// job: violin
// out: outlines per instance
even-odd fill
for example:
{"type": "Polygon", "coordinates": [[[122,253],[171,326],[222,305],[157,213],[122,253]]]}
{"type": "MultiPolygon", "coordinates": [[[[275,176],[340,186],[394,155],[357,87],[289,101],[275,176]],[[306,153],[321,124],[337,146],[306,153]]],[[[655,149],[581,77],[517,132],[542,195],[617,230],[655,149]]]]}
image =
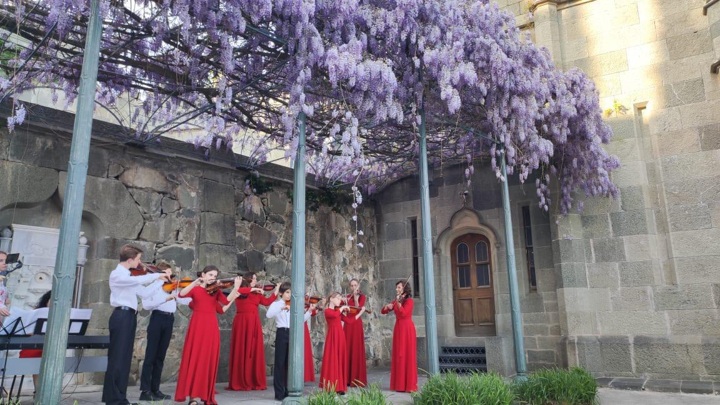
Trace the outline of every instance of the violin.
{"type": "Polygon", "coordinates": [[[160,273],[164,271],[160,269],[155,265],[150,263],[144,263],[140,262],[137,267],[129,269],[131,276],[141,276],[154,273],[160,273]]]}
{"type": "MultiPolygon", "coordinates": [[[[315,296],[307,296],[306,294],[305,299],[305,310],[309,309],[310,305],[316,305],[321,302],[323,298],[315,296]]],[[[314,308],[318,311],[322,311],[324,309],[321,307],[314,308]]]]}
{"type": "Polygon", "coordinates": [[[164,283],[162,287],[165,292],[170,293],[178,289],[182,289],[192,284],[193,280],[189,277],[186,277],[179,280],[174,280],[164,283]]]}
{"type": "Polygon", "coordinates": [[[404,302],[409,296],[407,293],[403,293],[403,294],[397,296],[396,298],[396,302],[400,303],[402,305],[404,302]]]}
{"type": "Polygon", "coordinates": [[[233,278],[217,279],[214,283],[206,285],[205,288],[208,293],[212,295],[219,290],[222,290],[231,288],[234,286],[235,278],[234,276],[233,278]]]}
{"type": "Polygon", "coordinates": [[[282,307],[282,310],[288,310],[289,312],[290,308],[290,304],[291,300],[284,300],[285,305],[283,309],[282,307]]]}
{"type": "MultiPolygon", "coordinates": [[[[355,315],[359,314],[362,309],[362,307],[354,306],[348,306],[347,315],[355,316],[355,315]]],[[[365,313],[370,314],[372,313],[372,310],[366,307],[365,308],[365,313]]]]}
{"type": "Polygon", "coordinates": [[[257,286],[257,284],[261,284],[260,283],[256,283],[256,286],[257,288],[261,288],[264,292],[268,292],[272,291],[276,288],[276,284],[274,283],[264,283],[264,282],[259,286],[257,286]]]}

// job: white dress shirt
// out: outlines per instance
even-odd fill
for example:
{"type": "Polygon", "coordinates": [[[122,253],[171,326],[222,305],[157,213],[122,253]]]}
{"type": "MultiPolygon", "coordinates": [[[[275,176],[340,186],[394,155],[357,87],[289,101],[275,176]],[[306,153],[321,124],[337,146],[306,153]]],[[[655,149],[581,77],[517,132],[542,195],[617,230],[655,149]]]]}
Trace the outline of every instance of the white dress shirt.
{"type": "Polygon", "coordinates": [[[157,310],[169,313],[174,313],[177,308],[177,303],[188,305],[192,299],[188,297],[184,298],[177,297],[174,299],[167,300],[170,294],[163,290],[164,281],[160,280],[156,280],[144,288],[144,289],[141,295],[143,308],[147,310],[157,310]]]}
{"type": "Polygon", "coordinates": [[[128,269],[119,264],[111,273],[109,279],[110,293],[110,304],[114,307],[120,307],[125,306],[136,310],[138,302],[137,297],[144,295],[144,285],[159,279],[163,273],[149,274],[138,276],[132,276],[128,269]]]}
{"type": "Polygon", "coordinates": [[[266,318],[275,318],[277,328],[289,328],[290,323],[289,322],[290,311],[286,309],[286,305],[284,301],[279,299],[272,303],[269,307],[266,313],[266,318]]]}

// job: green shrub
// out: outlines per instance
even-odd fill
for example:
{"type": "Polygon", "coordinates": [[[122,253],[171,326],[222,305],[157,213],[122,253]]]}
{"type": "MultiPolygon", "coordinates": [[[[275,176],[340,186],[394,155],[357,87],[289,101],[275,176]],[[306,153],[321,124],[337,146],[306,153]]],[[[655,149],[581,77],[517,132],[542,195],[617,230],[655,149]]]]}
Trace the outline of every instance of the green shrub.
{"type": "Polygon", "coordinates": [[[597,384],[594,378],[587,372],[580,368],[574,368],[570,370],[558,369],[550,369],[538,371],[529,375],[527,381],[514,384],[515,395],[520,404],[537,405],[588,405],[597,404],[597,384]]]}
{"type": "Polygon", "coordinates": [[[419,392],[411,394],[416,405],[475,405],[479,404],[488,405],[511,405],[513,400],[513,393],[501,377],[496,374],[473,374],[467,377],[460,377],[453,373],[432,376],[419,392]]]}
{"type": "Polygon", "coordinates": [[[386,405],[387,401],[380,387],[376,384],[370,384],[368,387],[352,391],[347,397],[346,405],[386,405]]]}
{"type": "Polygon", "coordinates": [[[334,390],[333,391],[317,390],[308,397],[308,405],[342,405],[343,403],[337,396],[334,390]]]}

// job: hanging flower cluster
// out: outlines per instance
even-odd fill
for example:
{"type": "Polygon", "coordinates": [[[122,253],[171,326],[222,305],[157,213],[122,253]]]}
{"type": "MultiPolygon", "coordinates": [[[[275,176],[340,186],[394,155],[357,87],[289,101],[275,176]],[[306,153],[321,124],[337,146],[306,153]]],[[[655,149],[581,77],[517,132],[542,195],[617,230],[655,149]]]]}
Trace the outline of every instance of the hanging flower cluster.
{"type": "MultiPolygon", "coordinates": [[[[539,205],[547,210],[550,203],[548,183],[555,177],[560,187],[560,212],[567,213],[573,206],[573,195],[577,189],[594,196],[616,196],[617,190],[609,175],[620,163],[601,148],[612,136],[602,117],[594,84],[579,70],[563,72],[555,68],[548,53],[536,47],[516,28],[513,17],[488,0],[100,0],[103,30],[96,102],[111,110],[129,107],[130,113],[117,114],[119,123],[132,128],[137,142],[147,142],[175,129],[200,128],[204,135],[194,141],[198,147],[212,148],[240,143],[248,146],[253,162],[264,163],[273,145],[285,149],[290,160],[296,158],[298,133],[297,118],[300,111],[307,116],[307,157],[310,170],[330,183],[352,183],[356,202],[361,189],[370,193],[417,170],[419,116],[426,114],[429,162],[467,162],[467,177],[471,178],[475,159],[486,156],[500,178],[498,158],[506,158],[509,174],[517,173],[523,182],[536,170],[539,205]]],[[[78,89],[90,0],[1,0],[0,53],[12,56],[0,65],[7,79],[0,79],[0,100],[32,88],[47,87],[72,103],[78,89]]],[[[8,124],[21,123],[26,111],[19,105],[8,124]]]]}

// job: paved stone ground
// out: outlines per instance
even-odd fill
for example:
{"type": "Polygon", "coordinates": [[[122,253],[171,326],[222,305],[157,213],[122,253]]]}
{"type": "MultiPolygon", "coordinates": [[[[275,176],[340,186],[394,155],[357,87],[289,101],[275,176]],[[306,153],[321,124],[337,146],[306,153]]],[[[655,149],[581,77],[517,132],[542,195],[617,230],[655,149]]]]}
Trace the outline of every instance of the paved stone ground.
{"type": "MultiPolygon", "coordinates": [[[[709,405],[713,404],[720,405],[720,395],[710,395],[623,390],[608,388],[599,388],[599,405],[709,405]]],[[[272,388],[272,378],[268,378],[269,389],[262,391],[238,392],[224,390],[225,384],[218,384],[216,398],[221,405],[244,404],[262,405],[281,404],[274,400],[272,388]]],[[[61,405],[80,405],[101,404],[101,386],[68,386],[64,391],[61,405]]],[[[368,373],[369,382],[378,384],[383,390],[389,402],[395,405],[408,405],[412,404],[411,396],[406,393],[397,393],[389,390],[389,370],[383,369],[370,369],[368,373]]],[[[139,390],[137,386],[129,387],[129,401],[136,401],[139,396],[139,390]]],[[[181,404],[172,401],[141,402],[142,405],[170,405],[181,404]]],[[[30,392],[25,392],[20,401],[22,405],[29,405],[33,404],[30,392]]],[[[173,395],[175,384],[164,384],[161,388],[164,392],[173,395]]],[[[316,384],[307,384],[304,391],[307,395],[318,389],[316,384]]],[[[421,386],[427,380],[421,377],[419,382],[421,386]]]]}

